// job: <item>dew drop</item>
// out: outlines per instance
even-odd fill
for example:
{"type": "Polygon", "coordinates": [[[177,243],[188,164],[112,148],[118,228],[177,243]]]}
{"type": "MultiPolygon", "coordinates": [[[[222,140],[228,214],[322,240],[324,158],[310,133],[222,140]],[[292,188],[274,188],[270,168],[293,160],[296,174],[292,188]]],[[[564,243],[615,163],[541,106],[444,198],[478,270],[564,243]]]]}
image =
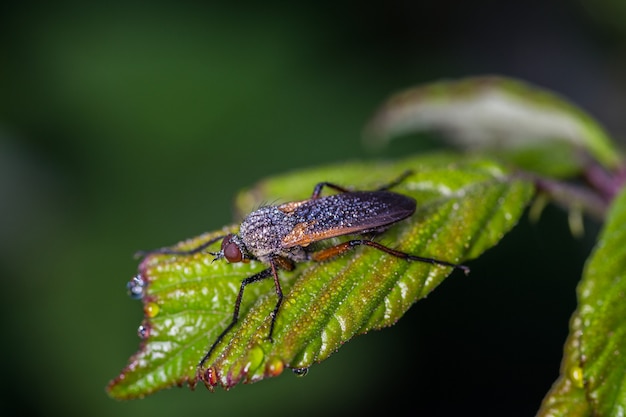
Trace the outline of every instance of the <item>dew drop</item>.
{"type": "Polygon", "coordinates": [[[145,282],[140,273],[132,278],[126,285],[129,296],[133,299],[139,299],[143,296],[145,284],[145,282]]]}
{"type": "Polygon", "coordinates": [[[144,307],[144,312],[146,316],[146,317],[151,318],[155,317],[159,312],[160,308],[159,308],[158,304],[157,304],[153,302],[148,302],[144,307]]]}
{"type": "Polygon", "coordinates": [[[212,387],[213,387],[218,384],[216,383],[218,382],[217,377],[217,373],[214,367],[208,367],[203,374],[202,379],[205,383],[212,387]]]}
{"type": "Polygon", "coordinates": [[[137,333],[140,339],[144,340],[148,338],[150,334],[150,328],[148,324],[144,323],[142,323],[138,328],[137,333]]]}
{"type": "Polygon", "coordinates": [[[581,367],[575,366],[570,370],[570,377],[574,383],[578,388],[583,388],[584,386],[583,374],[583,370],[581,367]]]}
{"type": "Polygon", "coordinates": [[[309,368],[307,367],[303,367],[305,368],[292,368],[292,372],[297,376],[299,377],[303,377],[307,375],[308,374],[309,368]]]}
{"type": "Polygon", "coordinates": [[[279,358],[275,357],[270,359],[269,359],[266,365],[266,374],[269,376],[274,377],[279,375],[283,372],[284,368],[284,362],[279,358]]]}

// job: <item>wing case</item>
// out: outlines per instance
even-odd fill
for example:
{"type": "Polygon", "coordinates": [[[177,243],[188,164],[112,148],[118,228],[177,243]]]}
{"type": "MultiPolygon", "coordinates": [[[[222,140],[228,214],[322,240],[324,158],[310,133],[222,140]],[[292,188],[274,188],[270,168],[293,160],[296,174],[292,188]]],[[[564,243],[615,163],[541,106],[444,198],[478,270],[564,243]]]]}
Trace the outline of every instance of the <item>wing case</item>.
{"type": "Polygon", "coordinates": [[[337,194],[315,199],[286,203],[276,207],[296,222],[293,230],[283,237],[282,246],[286,248],[297,246],[306,246],[313,242],[343,235],[363,233],[383,229],[412,215],[416,209],[416,202],[413,198],[400,194],[388,191],[357,191],[337,194]]]}

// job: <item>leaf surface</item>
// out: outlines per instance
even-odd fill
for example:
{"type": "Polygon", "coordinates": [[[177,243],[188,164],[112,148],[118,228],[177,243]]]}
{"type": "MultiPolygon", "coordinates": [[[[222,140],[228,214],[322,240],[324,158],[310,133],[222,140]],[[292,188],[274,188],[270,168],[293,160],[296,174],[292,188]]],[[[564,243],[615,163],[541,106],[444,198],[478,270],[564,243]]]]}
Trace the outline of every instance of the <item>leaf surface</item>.
{"type": "Polygon", "coordinates": [[[626,408],[626,192],[623,190],[613,203],[597,245],[585,268],[583,278],[577,290],[579,305],[571,321],[570,335],[566,344],[561,376],[543,403],[540,415],[591,415],[614,416],[624,415],[626,408]]]}
{"type": "MultiPolygon", "coordinates": [[[[272,278],[247,286],[242,301],[239,321],[217,347],[199,374],[196,365],[220,333],[230,322],[241,280],[267,267],[259,262],[229,264],[223,261],[214,262],[209,252],[219,250],[219,240],[204,252],[189,256],[148,255],[139,267],[140,294],[144,305],[143,338],[140,348],[120,375],[109,384],[109,394],[118,398],[136,398],[175,384],[197,384],[199,375],[209,387],[220,385],[228,389],[240,382],[251,382],[278,375],[287,367],[299,373],[325,359],[355,335],[392,325],[418,300],[426,296],[452,272],[451,268],[399,259],[368,247],[361,247],[329,261],[300,263],[293,272],[279,271],[280,281],[285,298],[278,314],[272,342],[268,340],[270,313],[277,302],[272,278]]],[[[460,263],[474,258],[495,244],[515,225],[533,194],[535,186],[490,160],[446,155],[424,155],[390,163],[377,162],[345,164],[297,172],[260,182],[256,187],[238,195],[236,205],[239,212],[246,213],[258,207],[261,201],[276,203],[309,198],[316,183],[326,181],[356,189],[371,190],[389,182],[410,168],[414,173],[392,190],[416,198],[418,209],[414,215],[390,228],[376,239],[380,243],[408,253],[460,263]]],[[[236,230],[236,225],[219,231],[208,233],[178,244],[175,248],[192,248],[215,237],[236,230]]],[[[337,238],[320,244],[326,246],[343,240],[337,238]]],[[[455,279],[471,279],[458,272],[455,279]]]]}
{"type": "Polygon", "coordinates": [[[581,109],[555,94],[516,80],[496,76],[468,78],[458,81],[443,81],[409,89],[392,96],[377,112],[366,130],[366,138],[370,144],[382,144],[398,136],[421,131],[437,131],[463,149],[489,151],[524,169],[550,176],[569,177],[582,171],[592,157],[611,170],[620,164],[619,155],[605,130],[591,117],[581,109]]]}

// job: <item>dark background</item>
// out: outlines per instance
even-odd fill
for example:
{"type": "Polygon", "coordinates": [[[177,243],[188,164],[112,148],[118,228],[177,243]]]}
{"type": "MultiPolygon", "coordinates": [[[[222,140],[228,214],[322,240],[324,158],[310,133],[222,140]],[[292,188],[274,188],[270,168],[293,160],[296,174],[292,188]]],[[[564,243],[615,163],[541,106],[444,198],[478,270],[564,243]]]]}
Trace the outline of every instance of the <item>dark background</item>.
{"type": "Polygon", "coordinates": [[[371,411],[374,406],[403,415],[533,415],[557,374],[569,317],[575,306],[575,286],[598,229],[589,221],[584,239],[570,237],[564,212],[551,207],[537,224],[525,220],[497,247],[472,264],[472,276],[449,279],[426,300],[415,305],[395,327],[356,338],[327,361],[313,367],[304,379],[287,373],[278,378],[214,393],[173,388],[139,401],[119,402],[107,397],[104,388],[138,347],[136,329],[142,318],[141,304],[126,296],[125,285],[136,269],[133,251],[163,246],[230,222],[234,192],[268,175],[334,162],[396,156],[420,150],[417,143],[398,142],[375,154],[362,147],[359,131],[378,104],[394,91],[437,79],[496,73],[522,78],[565,95],[596,116],[618,139],[626,133],[625,102],[626,94],[624,25],[626,8],[620,1],[398,1],[344,2],[302,1],[286,6],[280,2],[91,2],[57,1],[0,5],[0,188],[1,364],[0,414],[85,416],[176,415],[334,415],[371,411]]]}

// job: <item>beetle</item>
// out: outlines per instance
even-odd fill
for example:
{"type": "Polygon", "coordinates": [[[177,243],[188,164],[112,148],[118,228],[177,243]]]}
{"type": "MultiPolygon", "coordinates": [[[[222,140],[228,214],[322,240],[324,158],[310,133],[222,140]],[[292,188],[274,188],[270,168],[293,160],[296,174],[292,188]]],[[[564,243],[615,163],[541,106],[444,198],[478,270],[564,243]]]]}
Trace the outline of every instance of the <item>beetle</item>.
{"type": "Polygon", "coordinates": [[[404,180],[411,172],[407,171],[394,181],[373,191],[353,191],[330,182],[321,182],[316,185],[310,199],[260,207],[243,219],[238,232],[214,238],[190,250],[176,250],[167,247],[146,252],[138,252],[139,256],[156,254],[191,255],[202,251],[218,240],[222,240],[219,252],[213,253],[214,261],[223,258],[230,263],[245,262],[256,260],[269,264],[268,268],[242,280],[235,304],[231,322],[220,334],[197,365],[200,370],[227,333],[236,325],[245,287],[250,284],[273,277],[277,300],[272,312],[268,338],[271,342],[277,315],[284,299],[278,275],[280,269],[291,271],[299,261],[324,261],[345,253],[359,246],[368,246],[401,259],[423,262],[459,269],[468,274],[470,270],[467,266],[432,258],[418,256],[393,249],[376,242],[369,237],[381,233],[393,225],[409,217],[415,212],[417,204],[414,198],[388,190],[404,180]],[[347,235],[361,235],[359,239],[353,239],[316,251],[309,249],[312,243],[347,235]],[[325,186],[339,193],[324,196],[320,195],[325,186]]]}

